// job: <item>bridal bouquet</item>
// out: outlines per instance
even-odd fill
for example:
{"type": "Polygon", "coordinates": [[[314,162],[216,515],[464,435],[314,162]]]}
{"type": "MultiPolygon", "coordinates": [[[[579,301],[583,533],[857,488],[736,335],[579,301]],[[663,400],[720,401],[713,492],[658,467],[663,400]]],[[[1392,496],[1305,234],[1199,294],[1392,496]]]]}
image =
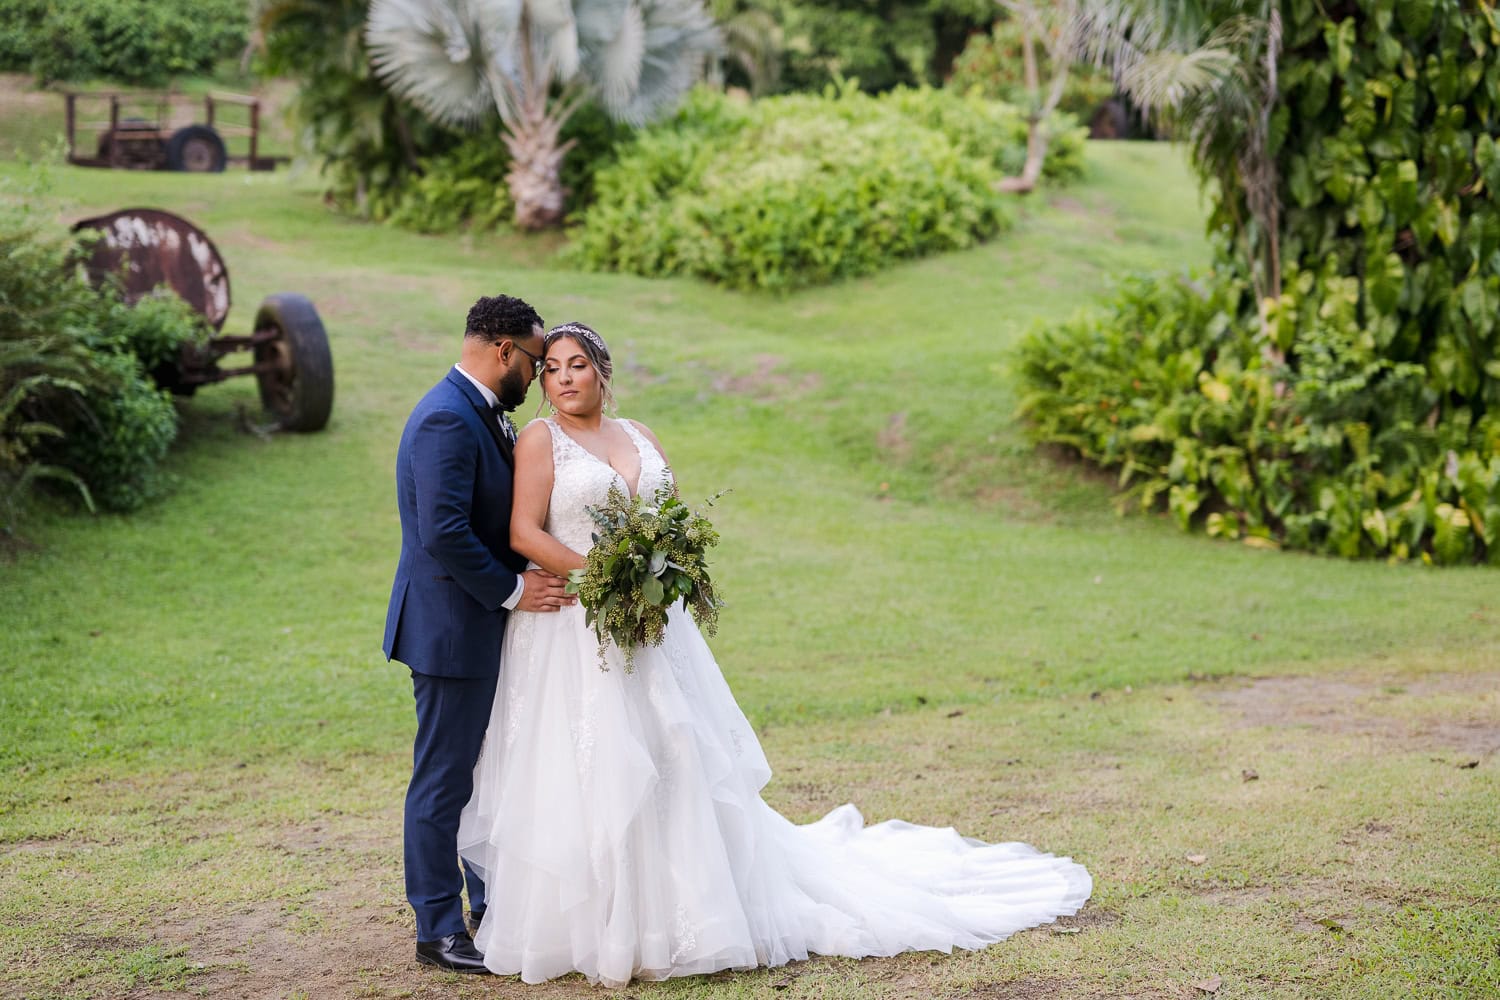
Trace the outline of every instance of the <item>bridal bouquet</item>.
{"type": "MultiPolygon", "coordinates": [[[[711,635],[716,632],[720,602],[708,574],[704,555],[720,538],[708,518],[684,504],[671,487],[665,487],[649,500],[629,497],[617,487],[611,487],[605,504],[587,509],[597,526],[585,568],[571,571],[567,591],[577,595],[598,638],[601,669],[607,669],[604,657],[610,639],[625,653],[626,673],[633,672],[635,647],[661,644],[668,609],[683,598],[697,623],[711,635]]],[[[707,499],[710,507],[723,493],[707,499]]]]}

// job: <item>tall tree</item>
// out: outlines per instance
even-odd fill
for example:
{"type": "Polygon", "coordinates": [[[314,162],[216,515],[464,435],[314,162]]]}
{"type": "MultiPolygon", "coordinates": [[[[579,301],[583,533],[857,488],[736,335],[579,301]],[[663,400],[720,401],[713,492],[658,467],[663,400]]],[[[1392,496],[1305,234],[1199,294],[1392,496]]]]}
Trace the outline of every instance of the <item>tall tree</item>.
{"type": "Polygon", "coordinates": [[[1281,295],[1281,187],[1272,118],[1278,99],[1283,26],[1276,0],[1083,0],[1079,4],[1084,52],[1113,68],[1118,87],[1140,108],[1190,145],[1197,171],[1218,187],[1221,210],[1245,257],[1264,318],[1264,303],[1281,295]]]}
{"type": "Polygon", "coordinates": [[[640,124],[672,108],[702,73],[707,59],[720,48],[720,35],[699,0],[373,0],[366,26],[366,39],[376,71],[392,89],[441,123],[471,126],[495,108],[512,161],[507,179],[519,227],[536,230],[557,224],[563,216],[565,196],[559,171],[572,143],[560,140],[561,129],[583,102],[595,96],[614,120],[640,124]]]}

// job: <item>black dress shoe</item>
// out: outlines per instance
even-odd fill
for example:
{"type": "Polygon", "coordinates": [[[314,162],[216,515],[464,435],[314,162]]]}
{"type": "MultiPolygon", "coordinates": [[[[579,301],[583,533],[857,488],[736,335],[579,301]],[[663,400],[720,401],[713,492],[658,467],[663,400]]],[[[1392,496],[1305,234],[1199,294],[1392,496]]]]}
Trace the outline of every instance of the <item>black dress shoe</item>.
{"type": "Polygon", "coordinates": [[[484,910],[476,911],[470,911],[467,922],[471,936],[477,935],[484,915],[484,910]]]}
{"type": "Polygon", "coordinates": [[[465,973],[488,974],[489,970],[485,967],[482,955],[474,946],[471,938],[467,933],[459,932],[434,941],[424,942],[418,941],[416,947],[416,958],[419,963],[437,967],[450,971],[465,973]]]}

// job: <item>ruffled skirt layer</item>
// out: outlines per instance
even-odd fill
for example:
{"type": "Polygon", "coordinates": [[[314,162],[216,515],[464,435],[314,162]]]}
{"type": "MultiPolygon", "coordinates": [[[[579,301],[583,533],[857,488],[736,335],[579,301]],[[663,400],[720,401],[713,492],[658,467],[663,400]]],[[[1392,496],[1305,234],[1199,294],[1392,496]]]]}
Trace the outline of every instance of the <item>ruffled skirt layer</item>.
{"type": "Polygon", "coordinates": [[[859,957],[922,950],[974,949],[1079,909],[1091,894],[1091,878],[1082,866],[1017,843],[986,844],[943,829],[890,821],[867,827],[853,805],[843,805],[815,823],[795,826],[759,797],[771,773],[753,730],[735,702],[705,642],[686,612],[673,611],[662,646],[637,650],[634,674],[626,674],[619,650],[609,649],[607,672],[600,669],[596,642],[578,606],[552,614],[514,613],[506,639],[500,685],[459,838],[460,852],[486,879],[487,909],[475,941],[491,970],[535,983],[575,971],[606,985],[784,963],[817,954],[859,957]]]}

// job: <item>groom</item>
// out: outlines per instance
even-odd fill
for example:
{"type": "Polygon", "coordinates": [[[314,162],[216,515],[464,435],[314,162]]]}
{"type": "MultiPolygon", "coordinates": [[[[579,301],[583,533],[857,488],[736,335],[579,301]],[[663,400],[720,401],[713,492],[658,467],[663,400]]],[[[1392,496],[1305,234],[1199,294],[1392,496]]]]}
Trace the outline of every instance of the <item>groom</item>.
{"type": "Polygon", "coordinates": [[[476,874],[457,862],[457,834],[461,812],[472,792],[472,777],[496,692],[504,630],[509,610],[549,612],[575,600],[564,592],[566,581],[539,570],[524,571],[525,561],[509,549],[514,428],[506,414],[522,402],[541,365],[543,324],[535,310],[521,299],[499,296],[480,298],[468,314],[460,361],[416,406],[406,424],[397,453],[396,486],[403,542],[386,621],[383,652],[411,669],[417,719],[412,776],[405,803],[404,852],[406,892],[416,918],[418,962],[454,971],[487,972],[465,926],[460,894],[467,882],[471,919],[476,927],[485,907],[485,886],[476,874]]]}

